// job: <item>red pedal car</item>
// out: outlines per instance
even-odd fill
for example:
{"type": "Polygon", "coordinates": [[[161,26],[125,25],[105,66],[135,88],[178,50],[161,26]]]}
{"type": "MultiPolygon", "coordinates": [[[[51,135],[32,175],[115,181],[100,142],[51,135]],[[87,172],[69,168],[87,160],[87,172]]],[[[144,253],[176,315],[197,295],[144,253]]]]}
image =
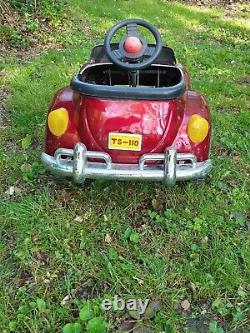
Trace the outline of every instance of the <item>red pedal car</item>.
{"type": "Polygon", "coordinates": [[[128,19],[115,24],[107,33],[103,45],[94,47],[90,59],[72,79],[70,86],[63,88],[57,92],[50,106],[47,119],[45,151],[42,155],[42,161],[48,170],[58,175],[72,177],[75,182],[81,184],[87,178],[99,178],[125,180],[142,180],[161,181],[166,185],[173,185],[178,181],[203,179],[211,169],[212,164],[209,158],[210,150],[211,123],[208,105],[202,95],[191,89],[190,78],[183,66],[177,63],[172,49],[163,45],[159,31],[152,25],[144,20],[128,19]],[[155,43],[150,45],[141,33],[142,29],[154,37],[155,43]],[[114,35],[122,30],[126,30],[119,43],[112,43],[114,35]]]}

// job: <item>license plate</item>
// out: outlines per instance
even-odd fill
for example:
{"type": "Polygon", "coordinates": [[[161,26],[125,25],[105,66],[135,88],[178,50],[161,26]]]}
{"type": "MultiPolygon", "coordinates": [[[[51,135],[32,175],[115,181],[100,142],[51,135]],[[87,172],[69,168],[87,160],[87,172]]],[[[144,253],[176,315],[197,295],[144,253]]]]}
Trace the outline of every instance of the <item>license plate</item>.
{"type": "Polygon", "coordinates": [[[109,149],[127,150],[132,151],[140,151],[141,149],[142,136],[138,134],[134,134],[114,133],[109,133],[109,143],[108,145],[109,149]]]}

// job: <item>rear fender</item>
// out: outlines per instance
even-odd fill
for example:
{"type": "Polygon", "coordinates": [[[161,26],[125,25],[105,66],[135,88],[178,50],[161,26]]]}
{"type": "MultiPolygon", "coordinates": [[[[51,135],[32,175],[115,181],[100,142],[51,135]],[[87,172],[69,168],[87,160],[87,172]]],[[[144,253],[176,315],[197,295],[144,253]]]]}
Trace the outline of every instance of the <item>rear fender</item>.
{"type": "Polygon", "coordinates": [[[59,108],[64,108],[67,110],[69,117],[68,127],[64,134],[58,137],[52,134],[49,129],[46,121],[45,149],[46,153],[53,155],[56,150],[61,147],[68,148],[73,148],[76,143],[80,141],[79,135],[77,129],[79,118],[78,108],[80,107],[81,101],[80,95],[76,93],[69,87],[66,87],[61,89],[56,93],[48,110],[48,115],[52,111],[59,108]]]}
{"type": "Polygon", "coordinates": [[[203,161],[209,158],[210,151],[211,129],[211,119],[209,110],[208,105],[206,101],[202,95],[192,90],[188,90],[185,95],[185,105],[184,114],[180,128],[176,137],[172,145],[172,146],[176,148],[178,152],[183,153],[188,153],[186,152],[192,153],[196,155],[198,161],[203,161]],[[197,114],[204,118],[208,121],[209,125],[209,131],[207,136],[204,141],[198,144],[193,143],[189,138],[187,132],[187,127],[189,119],[193,114],[197,114]]]}

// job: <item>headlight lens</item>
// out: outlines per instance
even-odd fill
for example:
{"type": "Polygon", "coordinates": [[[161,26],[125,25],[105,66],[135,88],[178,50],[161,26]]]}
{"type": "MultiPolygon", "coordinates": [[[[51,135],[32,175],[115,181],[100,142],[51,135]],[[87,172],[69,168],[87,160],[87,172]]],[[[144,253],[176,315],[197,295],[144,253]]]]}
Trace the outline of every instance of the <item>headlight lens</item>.
{"type": "Polygon", "coordinates": [[[189,137],[192,142],[198,144],[202,142],[206,137],[208,134],[209,129],[209,125],[208,121],[199,115],[197,114],[193,114],[189,119],[187,127],[187,132],[189,137]]]}
{"type": "Polygon", "coordinates": [[[60,136],[64,134],[67,129],[69,120],[68,111],[64,108],[58,108],[58,109],[51,111],[48,116],[48,125],[49,129],[53,135],[58,136],[60,136]]]}

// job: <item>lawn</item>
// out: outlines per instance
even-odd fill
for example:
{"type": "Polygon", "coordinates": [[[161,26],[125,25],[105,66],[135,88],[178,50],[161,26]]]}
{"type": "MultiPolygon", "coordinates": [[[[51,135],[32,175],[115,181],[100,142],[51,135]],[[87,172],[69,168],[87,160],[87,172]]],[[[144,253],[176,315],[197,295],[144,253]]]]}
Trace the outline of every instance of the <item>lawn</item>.
{"type": "MultiPolygon", "coordinates": [[[[249,169],[250,154],[249,73],[250,69],[249,46],[249,5],[238,4],[232,16],[226,8],[208,8],[191,6],[176,2],[156,0],[96,0],[66,0],[63,8],[55,8],[51,20],[54,25],[53,34],[42,35],[40,43],[53,45],[36,54],[27,43],[24,57],[20,58],[20,53],[7,52],[1,56],[1,84],[9,91],[0,134],[0,332],[37,333],[72,332],[104,332],[121,332],[121,325],[128,324],[130,316],[126,311],[102,311],[99,304],[105,299],[112,299],[116,295],[125,299],[148,299],[158,307],[136,322],[136,332],[198,332],[220,333],[225,332],[247,333],[250,329],[249,284],[250,278],[249,217],[249,169]],[[40,162],[40,155],[43,150],[43,135],[48,105],[55,91],[69,82],[72,75],[88,57],[93,46],[102,42],[105,31],[117,21],[130,17],[136,17],[148,20],[160,29],[164,41],[174,49],[179,62],[184,63],[191,75],[194,89],[201,91],[206,97],[211,107],[213,126],[213,138],[211,154],[214,170],[204,184],[184,183],[169,189],[157,183],[141,183],[88,181],[81,188],[69,183],[57,183],[44,170],[40,162]],[[90,330],[91,323],[98,322],[99,330],[90,330]],[[105,331],[101,326],[105,321],[105,331]]],[[[28,22],[35,34],[39,29],[39,24],[28,14],[28,22]]],[[[28,42],[8,30],[15,44],[28,42]]]]}

